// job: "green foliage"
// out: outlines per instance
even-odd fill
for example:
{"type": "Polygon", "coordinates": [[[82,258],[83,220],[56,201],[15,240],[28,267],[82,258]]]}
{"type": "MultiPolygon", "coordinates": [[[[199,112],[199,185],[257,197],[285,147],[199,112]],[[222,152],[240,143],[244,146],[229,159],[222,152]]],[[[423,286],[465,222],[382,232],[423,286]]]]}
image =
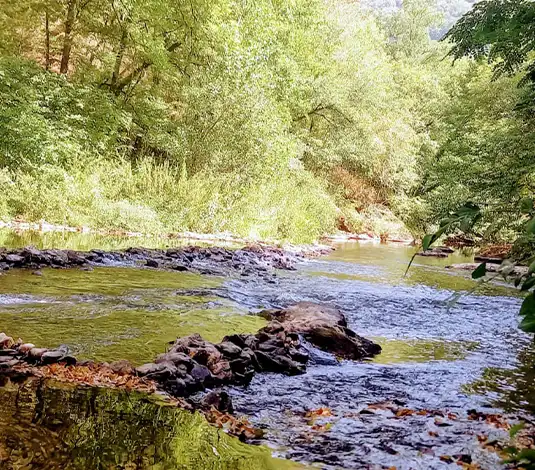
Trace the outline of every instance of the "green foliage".
{"type": "Polygon", "coordinates": [[[0,199],[0,216],[139,231],[230,231],[245,235],[305,241],[334,230],[339,219],[355,229],[407,237],[403,224],[416,236],[428,232],[434,219],[446,216],[468,199],[479,202],[490,234],[513,229],[519,215],[496,210],[495,203],[503,190],[515,201],[524,197],[531,182],[530,159],[535,142],[528,136],[529,122],[514,109],[519,97],[518,79],[503,78],[488,85],[491,68],[463,59],[454,69],[443,58],[449,46],[431,40],[429,32],[441,22],[434,7],[424,0],[411,0],[389,15],[378,14],[353,3],[296,0],[291,2],[196,0],[186,3],[157,0],[34,0],[22,3],[0,0],[0,175],[9,182],[0,199]]]}
{"type": "Polygon", "coordinates": [[[530,53],[534,47],[535,34],[532,27],[535,16],[535,5],[530,0],[485,0],[475,4],[472,10],[463,16],[452,28],[445,37],[454,42],[451,53],[456,59],[466,56],[477,58],[484,57],[494,64],[495,77],[504,74],[513,74],[526,65],[527,74],[525,78],[531,81],[535,78],[535,65],[530,59],[530,53]]]}

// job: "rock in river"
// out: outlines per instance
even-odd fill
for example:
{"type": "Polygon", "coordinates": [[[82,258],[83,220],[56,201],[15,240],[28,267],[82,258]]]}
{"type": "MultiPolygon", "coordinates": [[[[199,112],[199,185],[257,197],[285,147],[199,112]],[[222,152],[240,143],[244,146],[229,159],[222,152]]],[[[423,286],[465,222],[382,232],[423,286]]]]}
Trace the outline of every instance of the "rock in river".
{"type": "Polygon", "coordinates": [[[288,308],[279,310],[265,310],[259,314],[270,320],[276,320],[281,323],[286,331],[301,334],[309,342],[320,349],[334,354],[339,357],[350,359],[360,359],[373,356],[381,352],[381,347],[377,344],[358,335],[347,327],[347,322],[343,314],[338,310],[334,308],[309,302],[301,302],[288,308]]]}

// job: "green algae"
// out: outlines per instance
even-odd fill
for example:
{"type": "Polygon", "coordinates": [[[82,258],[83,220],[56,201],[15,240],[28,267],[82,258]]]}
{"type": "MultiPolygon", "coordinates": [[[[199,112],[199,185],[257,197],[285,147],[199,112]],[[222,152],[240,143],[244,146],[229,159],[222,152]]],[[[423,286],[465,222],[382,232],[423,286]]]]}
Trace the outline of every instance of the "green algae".
{"type": "Polygon", "coordinates": [[[478,343],[474,341],[456,341],[425,339],[398,339],[372,338],[381,345],[382,349],[381,353],[373,359],[373,362],[381,364],[409,363],[419,362],[423,363],[431,361],[453,361],[465,359],[469,353],[477,349],[478,343]]]}
{"type": "Polygon", "coordinates": [[[178,337],[198,333],[209,341],[218,342],[229,333],[253,333],[266,324],[262,318],[248,315],[246,311],[233,303],[210,292],[221,285],[223,279],[193,274],[129,268],[99,268],[92,271],[46,269],[40,277],[26,270],[14,270],[0,277],[0,330],[43,347],[56,347],[62,344],[68,345],[77,356],[100,361],[127,359],[136,364],[151,361],[156,355],[165,351],[167,344],[178,337]]]}

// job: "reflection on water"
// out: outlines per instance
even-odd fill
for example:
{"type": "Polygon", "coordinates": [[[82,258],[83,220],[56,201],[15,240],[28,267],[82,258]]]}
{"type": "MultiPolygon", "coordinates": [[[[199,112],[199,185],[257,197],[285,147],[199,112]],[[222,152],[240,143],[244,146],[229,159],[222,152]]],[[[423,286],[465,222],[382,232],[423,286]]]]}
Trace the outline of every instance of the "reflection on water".
{"type": "MultiPolygon", "coordinates": [[[[69,232],[41,232],[30,230],[16,231],[8,229],[0,229],[0,246],[12,249],[20,248],[31,245],[39,249],[49,249],[53,248],[86,251],[94,249],[109,250],[116,250],[125,249],[134,246],[142,246],[148,248],[158,248],[177,247],[194,244],[196,245],[213,244],[199,240],[194,240],[152,237],[133,237],[102,235],[91,233],[69,232]]],[[[234,243],[221,242],[217,243],[221,245],[232,246],[234,243]]]]}
{"type": "Polygon", "coordinates": [[[485,369],[480,378],[466,385],[462,388],[468,393],[486,395],[494,407],[503,409],[509,412],[527,411],[534,416],[535,412],[535,346],[532,344],[520,351],[516,367],[503,368],[501,367],[493,367],[485,369]]]}
{"type": "Polygon", "coordinates": [[[222,283],[221,279],[203,277],[195,274],[124,268],[99,268],[92,271],[46,269],[40,277],[26,270],[14,270],[0,277],[0,330],[44,347],[55,347],[66,343],[77,356],[103,361],[111,361],[120,358],[127,359],[137,364],[150,361],[158,354],[165,351],[166,343],[179,337],[199,332],[208,340],[218,342],[227,334],[238,332],[254,333],[266,323],[260,317],[245,315],[246,311],[228,300],[207,295],[180,295],[201,288],[208,292],[222,283]]]}
{"type": "MultiPolygon", "coordinates": [[[[424,257],[417,256],[406,276],[404,276],[409,262],[418,247],[401,244],[400,245],[371,243],[345,243],[337,245],[339,249],[333,252],[330,256],[319,261],[317,274],[342,279],[350,279],[383,282],[395,285],[422,285],[455,291],[469,291],[478,285],[477,281],[472,280],[470,271],[446,270],[445,267],[449,265],[473,262],[473,252],[469,249],[459,252],[455,252],[446,258],[424,257]],[[334,270],[330,265],[332,261],[336,262],[334,270]],[[326,271],[321,269],[325,265],[329,265],[326,271]]],[[[489,295],[517,295],[517,291],[507,284],[495,282],[491,284],[482,284],[478,289],[478,293],[489,295]]]]}
{"type": "Polygon", "coordinates": [[[9,383],[0,389],[0,466],[3,470],[36,469],[61,470],[107,470],[111,469],[138,470],[193,470],[273,470],[299,468],[294,463],[272,459],[268,449],[244,445],[208,424],[203,416],[178,409],[160,402],[156,398],[133,392],[129,393],[104,389],[75,388],[71,386],[47,381],[31,380],[19,385],[9,383]]]}

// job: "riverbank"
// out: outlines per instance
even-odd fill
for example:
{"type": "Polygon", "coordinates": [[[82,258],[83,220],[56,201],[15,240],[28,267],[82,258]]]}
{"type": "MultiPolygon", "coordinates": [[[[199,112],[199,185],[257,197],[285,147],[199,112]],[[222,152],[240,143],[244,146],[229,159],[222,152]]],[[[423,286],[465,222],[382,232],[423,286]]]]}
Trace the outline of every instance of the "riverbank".
{"type": "MultiPolygon", "coordinates": [[[[12,230],[17,233],[32,232],[43,234],[51,233],[90,234],[105,237],[117,237],[137,239],[149,238],[164,240],[179,240],[221,244],[221,243],[234,244],[255,244],[271,246],[286,247],[301,246],[275,239],[264,239],[241,237],[228,232],[216,233],[183,232],[165,233],[151,233],[120,230],[107,230],[97,229],[86,226],[74,226],[50,224],[44,221],[34,223],[14,220],[8,222],[0,220],[0,229],[12,230]]],[[[327,243],[337,243],[353,241],[364,241],[406,243],[415,243],[414,239],[406,236],[402,237],[370,232],[354,233],[341,231],[336,233],[328,234],[319,237],[319,241],[327,243]]]]}

